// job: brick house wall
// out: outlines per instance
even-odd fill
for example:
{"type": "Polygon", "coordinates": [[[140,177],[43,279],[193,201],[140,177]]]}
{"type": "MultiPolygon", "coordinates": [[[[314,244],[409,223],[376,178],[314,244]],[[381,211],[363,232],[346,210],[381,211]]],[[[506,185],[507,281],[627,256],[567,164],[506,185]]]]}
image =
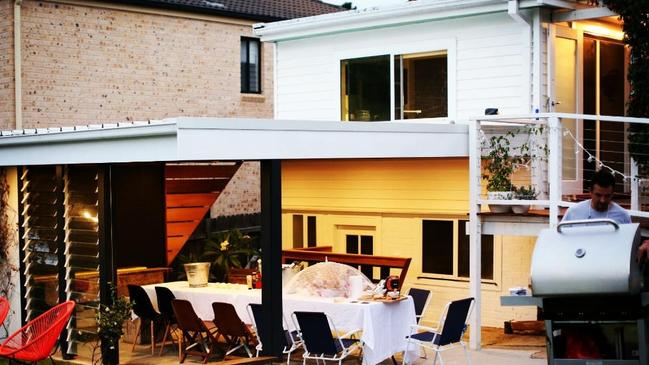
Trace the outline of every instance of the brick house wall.
{"type": "MultiPolygon", "coordinates": [[[[105,3],[76,1],[42,1],[24,0],[21,7],[22,59],[22,98],[23,128],[42,128],[95,123],[158,119],[180,116],[245,117],[273,118],[273,44],[262,43],[262,94],[241,94],[240,89],[240,41],[242,36],[252,36],[251,25],[255,21],[105,3]]],[[[15,129],[13,61],[13,1],[0,0],[0,128],[15,129]]],[[[211,213],[226,215],[259,212],[259,200],[258,163],[246,163],[211,213]]]]}

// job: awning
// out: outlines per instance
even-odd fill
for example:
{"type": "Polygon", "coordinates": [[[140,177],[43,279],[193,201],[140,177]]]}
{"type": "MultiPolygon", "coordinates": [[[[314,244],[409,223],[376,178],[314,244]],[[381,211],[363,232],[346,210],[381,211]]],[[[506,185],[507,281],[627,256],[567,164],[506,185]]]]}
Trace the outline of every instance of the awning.
{"type": "Polygon", "coordinates": [[[169,161],[299,159],[386,158],[468,157],[468,129],[467,125],[394,122],[361,122],[285,121],[262,119],[184,118],[171,118],[160,121],[125,123],[25,130],[2,132],[0,139],[0,166],[169,161]]]}

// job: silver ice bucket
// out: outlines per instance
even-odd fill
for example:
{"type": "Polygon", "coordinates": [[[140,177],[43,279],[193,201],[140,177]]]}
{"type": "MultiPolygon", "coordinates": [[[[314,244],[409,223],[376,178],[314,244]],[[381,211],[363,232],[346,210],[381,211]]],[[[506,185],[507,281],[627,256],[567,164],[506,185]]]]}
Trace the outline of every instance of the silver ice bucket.
{"type": "Polygon", "coordinates": [[[210,262],[200,262],[194,263],[184,264],[184,267],[188,281],[190,287],[203,287],[207,286],[209,276],[210,266],[210,262]]]}

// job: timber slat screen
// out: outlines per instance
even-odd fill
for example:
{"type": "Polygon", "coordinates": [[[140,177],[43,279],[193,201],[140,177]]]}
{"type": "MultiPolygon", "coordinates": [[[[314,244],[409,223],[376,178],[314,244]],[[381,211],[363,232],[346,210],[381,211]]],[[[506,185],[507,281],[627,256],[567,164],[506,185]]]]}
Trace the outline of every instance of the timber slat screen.
{"type": "Polygon", "coordinates": [[[332,253],[332,246],[319,246],[310,248],[287,250],[282,250],[282,261],[284,264],[296,261],[305,261],[311,263],[323,262],[327,261],[346,264],[358,268],[365,266],[380,267],[380,277],[384,278],[390,275],[390,269],[400,269],[399,280],[399,285],[402,285],[406,277],[411,260],[411,258],[394,257],[356,254],[332,253]]]}

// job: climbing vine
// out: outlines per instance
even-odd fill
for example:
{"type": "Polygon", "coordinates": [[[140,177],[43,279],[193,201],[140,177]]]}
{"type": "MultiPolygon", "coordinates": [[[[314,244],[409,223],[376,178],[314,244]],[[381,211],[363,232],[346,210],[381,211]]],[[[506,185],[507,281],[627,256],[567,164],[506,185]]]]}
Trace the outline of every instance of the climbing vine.
{"type": "MultiPolygon", "coordinates": [[[[605,0],[606,6],[620,15],[623,25],[623,29],[625,34],[624,41],[630,48],[630,62],[628,76],[631,89],[627,111],[627,116],[649,118],[649,0],[605,0]]],[[[629,150],[633,158],[637,161],[641,175],[649,174],[649,125],[633,123],[629,130],[629,150]]]]}
{"type": "MultiPolygon", "coordinates": [[[[14,275],[19,269],[9,261],[11,250],[15,249],[14,243],[15,239],[11,223],[11,209],[8,203],[9,197],[9,188],[7,180],[7,172],[5,168],[0,168],[0,296],[7,298],[11,298],[14,289],[14,285],[12,280],[14,275]]],[[[7,334],[0,332],[0,337],[7,334]]]]}

